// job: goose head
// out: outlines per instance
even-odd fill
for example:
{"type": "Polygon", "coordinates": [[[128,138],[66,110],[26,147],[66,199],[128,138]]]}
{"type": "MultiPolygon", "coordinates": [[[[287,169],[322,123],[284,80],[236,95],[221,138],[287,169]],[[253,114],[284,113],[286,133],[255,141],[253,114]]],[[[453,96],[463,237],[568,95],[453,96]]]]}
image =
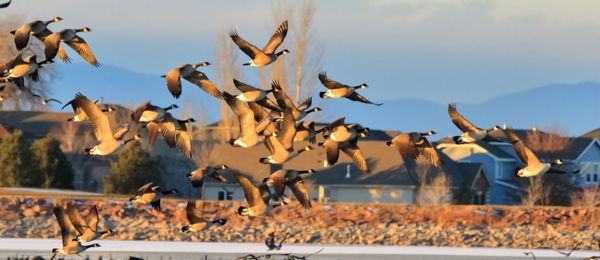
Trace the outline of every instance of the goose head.
{"type": "Polygon", "coordinates": [[[365,83],[364,83],[360,85],[359,88],[368,88],[368,85],[365,83]]]}
{"type": "Polygon", "coordinates": [[[564,160],[560,159],[555,159],[557,160],[554,160],[549,164],[553,166],[557,165],[561,165],[564,164],[564,160]]]}
{"type": "Polygon", "coordinates": [[[489,132],[498,130],[502,129],[497,125],[494,126],[488,129],[486,129],[486,132],[489,132]]]}
{"type": "Polygon", "coordinates": [[[84,27],[79,30],[82,32],[89,32],[92,30],[88,27],[84,27]]]}
{"type": "Polygon", "coordinates": [[[191,67],[195,68],[200,67],[207,66],[211,65],[211,63],[204,61],[206,62],[203,62],[196,64],[191,67]]]}
{"type": "Polygon", "coordinates": [[[387,143],[386,141],[386,145],[392,147],[390,146],[394,146],[394,145],[392,141],[388,141],[387,143]]]}
{"type": "Polygon", "coordinates": [[[59,248],[53,248],[52,251],[53,254],[59,254],[60,250],[59,252],[59,248]]]}
{"type": "Polygon", "coordinates": [[[241,206],[240,206],[237,211],[238,215],[247,216],[249,216],[251,211],[251,209],[247,207],[241,206]]]}

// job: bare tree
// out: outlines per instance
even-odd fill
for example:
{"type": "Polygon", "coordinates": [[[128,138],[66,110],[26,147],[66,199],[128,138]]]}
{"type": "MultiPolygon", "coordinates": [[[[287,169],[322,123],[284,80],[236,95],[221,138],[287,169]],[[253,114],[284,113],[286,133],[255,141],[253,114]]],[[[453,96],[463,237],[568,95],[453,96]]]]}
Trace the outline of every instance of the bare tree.
{"type": "Polygon", "coordinates": [[[534,151],[539,152],[546,153],[550,154],[565,149],[571,142],[570,138],[566,137],[566,130],[560,127],[560,125],[556,123],[551,125],[544,128],[544,131],[540,131],[535,128],[528,133],[526,138],[525,143],[528,147],[534,151]]]}
{"type": "MultiPolygon", "coordinates": [[[[38,95],[45,97],[50,93],[50,84],[55,76],[55,70],[51,64],[45,64],[43,68],[39,70],[40,81],[34,83],[30,78],[25,78],[25,84],[28,88],[19,91],[15,84],[9,83],[0,83],[0,86],[6,86],[5,90],[1,93],[6,97],[6,101],[0,102],[0,109],[10,109],[19,110],[27,106],[31,109],[41,109],[45,108],[37,98],[32,96],[32,92],[38,95]]],[[[8,33],[0,34],[0,63],[3,63],[13,58],[19,53],[14,46],[14,36],[8,33]]],[[[9,15],[4,17],[0,18],[0,32],[8,32],[16,29],[26,22],[23,15],[9,15]]],[[[44,56],[44,46],[42,42],[31,36],[28,47],[22,50],[23,57],[36,54],[38,58],[37,61],[41,61],[44,56]]]]}
{"type": "MultiPolygon", "coordinates": [[[[223,90],[230,92],[233,87],[233,78],[239,78],[241,74],[240,67],[236,64],[238,48],[231,40],[227,33],[224,33],[219,36],[218,43],[215,53],[214,69],[215,73],[215,81],[218,86],[222,86],[223,90]]],[[[233,121],[235,120],[230,120],[230,110],[227,104],[223,102],[220,102],[221,121],[217,127],[218,138],[221,142],[225,142],[231,139],[232,135],[233,121]]]]}
{"type": "Polygon", "coordinates": [[[571,205],[577,207],[593,208],[600,206],[600,186],[589,186],[591,187],[586,187],[582,189],[582,190],[571,195],[571,205]]]}
{"type": "Polygon", "coordinates": [[[550,195],[550,189],[544,186],[543,175],[528,177],[528,183],[525,189],[526,194],[522,199],[522,205],[530,207],[537,205],[544,205],[548,204],[550,195]]]}
{"type": "Polygon", "coordinates": [[[431,171],[431,167],[425,166],[417,166],[416,173],[419,185],[416,202],[420,205],[439,205],[448,204],[451,200],[451,180],[444,172],[438,171],[431,171]]]}
{"type": "Polygon", "coordinates": [[[293,98],[296,103],[300,102],[303,95],[309,96],[315,85],[318,72],[321,70],[322,57],[323,53],[318,43],[314,30],[313,23],[315,11],[315,5],[313,1],[308,0],[287,2],[279,2],[272,7],[275,27],[285,20],[289,20],[290,28],[287,38],[284,42],[282,46],[289,46],[291,53],[280,57],[278,61],[271,65],[271,76],[273,80],[278,80],[284,89],[289,92],[293,90],[295,94],[293,98]],[[291,86],[287,85],[292,82],[291,86]]]}

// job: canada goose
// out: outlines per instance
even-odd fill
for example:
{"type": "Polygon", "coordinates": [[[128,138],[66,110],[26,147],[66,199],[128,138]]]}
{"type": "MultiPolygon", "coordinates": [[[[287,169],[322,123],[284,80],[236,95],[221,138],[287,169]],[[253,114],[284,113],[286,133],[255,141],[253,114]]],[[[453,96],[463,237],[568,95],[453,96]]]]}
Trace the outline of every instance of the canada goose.
{"type": "Polygon", "coordinates": [[[166,113],[168,111],[175,108],[179,108],[175,103],[169,106],[164,108],[152,105],[149,100],[136,108],[132,114],[131,117],[134,122],[140,122],[145,123],[162,119],[166,113]]]}
{"type": "Polygon", "coordinates": [[[73,101],[71,101],[74,107],[80,107],[89,118],[92,124],[96,138],[99,142],[95,147],[85,149],[85,152],[91,155],[100,155],[102,156],[107,155],[117,150],[124,144],[130,141],[141,138],[137,135],[133,138],[126,140],[122,139],[127,132],[129,128],[127,125],[119,129],[114,134],[111,128],[108,118],[98,106],[84,96],[78,93],[73,101]]]}
{"type": "Polygon", "coordinates": [[[39,78],[38,69],[43,67],[41,66],[47,62],[37,62],[37,55],[32,55],[27,57],[23,59],[21,53],[16,56],[11,60],[0,66],[0,79],[12,81],[19,89],[23,89],[25,87],[23,77],[29,76],[33,81],[38,82],[39,78]]]}
{"type": "Polygon", "coordinates": [[[64,19],[60,17],[56,17],[49,20],[44,21],[38,20],[25,24],[16,30],[9,32],[15,35],[14,41],[16,47],[19,51],[23,49],[28,46],[30,35],[34,35],[42,33],[43,34],[47,29],[47,25],[51,23],[56,22],[63,20],[64,19]]]}
{"type": "Polygon", "coordinates": [[[311,97],[307,98],[303,103],[298,106],[296,106],[283,89],[280,85],[278,81],[273,81],[271,86],[272,88],[272,92],[280,108],[284,110],[288,108],[292,109],[292,112],[296,120],[301,120],[309,114],[313,112],[317,112],[323,110],[318,107],[310,108],[312,101],[311,97]]]}
{"type": "Polygon", "coordinates": [[[92,65],[96,67],[100,66],[93,53],[85,40],[77,35],[77,33],[82,32],[88,32],[92,31],[87,27],[79,29],[67,29],[55,32],[50,35],[44,40],[45,48],[45,55],[47,60],[52,60],[58,53],[61,42],[64,42],[74,50],[85,60],[92,65]]]}
{"type": "Polygon", "coordinates": [[[161,198],[165,195],[171,194],[178,193],[178,189],[171,189],[167,191],[163,191],[159,186],[155,185],[151,182],[144,185],[138,189],[135,196],[129,199],[129,201],[137,203],[146,204],[150,204],[155,210],[159,211],[161,210],[161,206],[160,202],[161,198]]]}
{"type": "Polygon", "coordinates": [[[324,166],[327,167],[334,165],[338,161],[339,155],[339,150],[341,150],[346,154],[351,157],[354,163],[359,169],[362,173],[370,174],[370,170],[367,163],[365,158],[357,143],[358,138],[356,136],[355,138],[344,142],[337,142],[327,138],[326,142],[319,144],[324,147],[326,151],[326,159],[324,162],[324,166]]]}
{"type": "Polygon", "coordinates": [[[270,119],[265,119],[257,125],[254,116],[254,112],[249,108],[244,105],[243,102],[238,99],[234,96],[226,92],[223,92],[222,96],[236,116],[238,120],[240,131],[241,136],[239,138],[230,140],[231,146],[248,148],[252,147],[258,143],[259,138],[257,133],[262,131],[270,122],[270,119]]]}
{"type": "Polygon", "coordinates": [[[76,230],[70,220],[65,213],[63,208],[59,207],[54,207],[54,213],[56,217],[61,230],[62,242],[62,248],[53,248],[52,251],[53,255],[52,260],[58,254],[66,255],[71,254],[78,254],[84,251],[89,248],[96,247],[100,247],[100,244],[82,245],[76,238],[76,230]]]}
{"type": "MultiPolygon", "coordinates": [[[[279,117],[279,113],[274,111],[269,112],[265,111],[264,107],[259,105],[255,102],[248,102],[248,108],[253,111],[255,122],[264,122],[264,121],[268,122],[266,126],[262,130],[263,135],[267,136],[272,135],[272,134],[277,132],[277,129],[275,123],[270,119],[279,117]]],[[[258,134],[261,131],[257,131],[258,134]]]]}
{"type": "Polygon", "coordinates": [[[208,176],[221,182],[226,183],[231,182],[219,172],[229,168],[225,165],[221,165],[216,167],[212,166],[208,166],[204,169],[198,168],[185,176],[190,180],[193,187],[197,188],[202,187],[205,176],[208,176]]]}
{"type": "Polygon", "coordinates": [[[288,28],[288,24],[287,19],[278,27],[276,31],[272,36],[269,41],[262,50],[251,44],[240,37],[235,30],[231,31],[229,35],[236,45],[247,55],[252,59],[249,62],[242,65],[247,66],[259,67],[268,65],[276,61],[279,56],[289,53],[287,49],[279,52],[275,52],[276,50],[281,44],[285,38],[288,28]]]}
{"type": "Polygon", "coordinates": [[[372,104],[379,106],[383,103],[374,103],[370,101],[361,95],[356,92],[357,89],[366,88],[369,86],[363,83],[362,85],[352,87],[347,85],[342,84],[327,77],[326,72],[322,72],[317,76],[322,84],[329,89],[325,92],[320,92],[319,96],[324,99],[329,98],[342,98],[344,97],[354,101],[358,101],[363,103],[372,104]]]}
{"type": "Polygon", "coordinates": [[[325,137],[337,142],[345,142],[349,140],[353,139],[357,137],[366,137],[370,129],[365,127],[363,127],[357,124],[345,124],[345,117],[342,117],[331,123],[331,124],[327,126],[322,130],[326,133],[325,137]]]}
{"type": "Polygon", "coordinates": [[[245,176],[239,172],[235,172],[234,175],[236,180],[242,188],[247,202],[249,207],[240,206],[237,210],[238,214],[244,216],[260,216],[266,214],[268,214],[271,209],[270,202],[272,195],[268,186],[267,185],[268,178],[264,179],[262,183],[258,187],[254,184],[245,176]]]}
{"type": "Polygon", "coordinates": [[[285,162],[289,161],[295,158],[305,151],[313,150],[313,147],[307,146],[301,149],[297,150],[293,150],[293,148],[285,149],[276,136],[272,135],[265,138],[265,143],[271,154],[267,157],[260,158],[258,162],[265,164],[281,164],[285,162]]]}
{"type": "Polygon", "coordinates": [[[287,232],[284,237],[279,243],[278,245],[277,243],[276,245],[274,232],[271,232],[265,240],[265,244],[267,247],[269,252],[270,251],[275,250],[279,251],[282,247],[283,242],[285,241],[289,234],[287,232]]]}
{"type": "Polygon", "coordinates": [[[293,148],[293,141],[296,134],[296,123],[292,114],[292,110],[289,108],[285,110],[281,125],[280,123],[281,130],[278,138],[274,135],[266,137],[265,142],[271,154],[267,158],[262,158],[258,161],[265,164],[274,163],[281,164],[294,158],[304,151],[312,150],[312,146],[307,146],[301,150],[295,151],[293,148]]]}
{"type": "Polygon", "coordinates": [[[202,72],[196,70],[196,68],[210,65],[210,62],[202,62],[197,64],[184,64],[177,67],[171,70],[164,75],[161,75],[161,77],[165,78],[167,83],[167,87],[169,91],[175,98],[179,98],[181,94],[182,90],[181,85],[181,79],[182,77],[191,83],[199,87],[204,91],[210,95],[218,98],[221,96],[221,92],[215,84],[209,80],[207,76],[202,72]]]}
{"type": "Polygon", "coordinates": [[[182,227],[182,232],[193,232],[202,231],[207,229],[214,225],[217,226],[222,226],[226,224],[227,220],[225,219],[220,219],[209,221],[205,220],[201,215],[198,208],[196,200],[188,200],[186,207],[186,216],[188,221],[190,225],[182,227]]]}
{"type": "Polygon", "coordinates": [[[456,109],[456,105],[452,103],[448,107],[448,111],[453,123],[464,133],[460,136],[454,136],[453,139],[456,144],[470,143],[482,140],[485,141],[500,141],[491,136],[488,132],[501,129],[497,126],[487,129],[481,129],[476,127],[464,118],[456,109]]]}
{"type": "MultiPolygon", "coordinates": [[[[60,109],[63,110],[66,106],[71,105],[72,108],[75,114],[76,115],[72,117],[68,119],[67,120],[67,121],[78,122],[84,121],[89,119],[89,118],[85,112],[81,107],[78,102],[74,102],[81,96],[82,97],[84,96],[80,93],[75,94],[75,98],[71,100],[60,109]]],[[[105,108],[101,108],[102,113],[103,112],[112,112],[116,110],[111,106],[106,106],[105,108]]],[[[93,103],[97,104],[98,100],[94,100],[93,103]]]]}
{"type": "Polygon", "coordinates": [[[520,159],[523,163],[524,167],[515,169],[515,175],[519,177],[530,177],[535,176],[546,173],[551,167],[555,165],[562,164],[562,160],[557,160],[551,163],[542,163],[538,158],[522,141],[513,131],[511,128],[504,130],[504,131],[510,142],[511,142],[515,152],[520,159]]]}
{"type": "Polygon", "coordinates": [[[40,98],[40,101],[42,105],[46,105],[49,103],[47,102],[53,101],[59,104],[63,104],[59,100],[51,98],[52,99],[45,99],[40,95],[31,93],[33,94],[30,94],[34,97],[40,98]]]}
{"type": "Polygon", "coordinates": [[[9,1],[2,4],[0,4],[0,8],[6,8],[10,5],[12,0],[9,0],[9,1]]]}
{"type": "Polygon", "coordinates": [[[281,111],[281,108],[278,107],[276,103],[271,100],[267,97],[267,94],[273,91],[272,89],[268,90],[263,90],[249,85],[235,79],[233,79],[234,86],[242,93],[235,97],[244,102],[255,102],[260,105],[273,111],[281,111]]]}
{"type": "Polygon", "coordinates": [[[100,238],[105,234],[114,232],[110,229],[104,231],[99,231],[98,228],[99,220],[99,216],[98,211],[95,205],[90,207],[87,218],[84,220],[80,215],[76,208],[73,205],[69,204],[67,206],[67,213],[70,220],[74,227],[77,231],[78,235],[75,239],[75,241],[82,242],[89,242],[100,238]]]}
{"type": "Polygon", "coordinates": [[[300,174],[314,173],[316,171],[312,169],[301,171],[286,169],[281,169],[271,174],[269,178],[273,182],[273,186],[275,191],[275,196],[280,197],[284,194],[285,188],[286,186],[291,187],[290,188],[298,201],[304,208],[311,208],[310,196],[304,184],[302,177],[300,177],[300,174]]]}
{"type": "Polygon", "coordinates": [[[294,136],[294,141],[308,141],[312,144],[316,144],[317,140],[316,138],[317,134],[325,130],[325,128],[322,128],[318,130],[315,130],[315,122],[305,123],[307,122],[299,122],[296,126],[297,131],[295,137],[294,136]]]}
{"type": "Polygon", "coordinates": [[[191,137],[190,137],[186,123],[195,122],[193,118],[182,120],[175,119],[170,113],[166,112],[164,116],[160,120],[147,123],[145,127],[148,131],[148,138],[147,142],[149,147],[152,148],[155,140],[159,132],[160,132],[163,138],[170,148],[177,147],[187,159],[192,159],[192,154],[191,137]]]}
{"type": "Polygon", "coordinates": [[[395,146],[401,155],[410,157],[412,159],[416,160],[419,155],[423,154],[427,160],[437,167],[440,167],[442,163],[436,150],[431,144],[425,137],[436,134],[436,131],[430,131],[426,132],[416,132],[404,133],[400,134],[392,139],[393,140],[387,142],[387,146],[395,146]]]}

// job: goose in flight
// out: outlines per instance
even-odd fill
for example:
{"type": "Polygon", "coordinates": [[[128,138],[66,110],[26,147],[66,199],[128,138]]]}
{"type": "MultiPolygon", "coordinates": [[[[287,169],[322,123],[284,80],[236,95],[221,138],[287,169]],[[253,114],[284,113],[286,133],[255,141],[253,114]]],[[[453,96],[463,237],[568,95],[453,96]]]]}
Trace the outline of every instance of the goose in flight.
{"type": "Polygon", "coordinates": [[[324,142],[319,145],[324,147],[326,151],[326,159],[324,162],[324,167],[329,167],[333,165],[338,162],[339,156],[339,151],[341,150],[347,155],[352,158],[354,164],[358,167],[360,171],[367,174],[371,173],[365,158],[362,152],[357,144],[358,137],[342,142],[338,142],[329,138],[324,142]]]}
{"type": "Polygon", "coordinates": [[[524,167],[515,169],[515,175],[519,177],[530,177],[539,175],[548,172],[553,166],[558,165],[563,163],[562,160],[556,160],[551,163],[542,163],[534,153],[527,147],[525,145],[521,139],[515,134],[513,130],[509,128],[504,131],[510,142],[511,142],[515,152],[520,159],[523,163],[524,167]]]}
{"type": "Polygon", "coordinates": [[[89,118],[92,124],[96,138],[99,142],[95,147],[85,149],[85,152],[91,155],[99,155],[104,156],[110,154],[120,148],[124,144],[130,141],[140,139],[139,135],[135,135],[132,139],[123,140],[124,135],[128,132],[129,127],[126,125],[118,130],[113,134],[108,117],[104,114],[100,108],[86,97],[79,93],[75,96],[75,99],[70,102],[75,107],[81,108],[89,118]]]}
{"type": "Polygon", "coordinates": [[[40,95],[32,93],[31,95],[34,97],[39,98],[42,105],[48,105],[48,103],[52,101],[58,103],[58,104],[62,104],[62,102],[58,100],[53,98],[47,99],[44,98],[40,95]]]}
{"type": "Polygon", "coordinates": [[[200,209],[197,204],[198,204],[196,200],[188,200],[186,207],[186,216],[188,221],[190,225],[182,227],[182,232],[194,232],[206,230],[212,226],[222,226],[226,224],[227,220],[225,219],[218,219],[209,221],[202,217],[202,214],[200,214],[200,209]]]}
{"type": "Polygon", "coordinates": [[[346,98],[351,100],[369,104],[373,104],[379,106],[383,103],[374,103],[370,101],[361,95],[356,92],[357,89],[367,88],[369,86],[364,83],[358,86],[354,86],[354,87],[342,84],[327,77],[327,75],[325,72],[321,72],[318,77],[323,86],[329,89],[324,92],[320,92],[319,96],[324,99],[329,98],[346,98]]]}
{"type": "Polygon", "coordinates": [[[254,87],[240,81],[233,79],[234,86],[243,93],[236,96],[236,98],[244,102],[254,102],[260,105],[273,111],[281,111],[277,104],[268,98],[267,94],[273,91],[273,89],[265,90],[254,87]]]}
{"type": "Polygon", "coordinates": [[[161,206],[160,202],[161,198],[165,195],[171,194],[178,193],[178,189],[171,189],[166,191],[162,191],[161,187],[154,184],[151,182],[144,185],[138,189],[135,196],[129,199],[129,201],[137,203],[146,204],[150,204],[155,210],[159,211],[161,210],[161,206]]]}
{"type": "Polygon", "coordinates": [[[305,118],[309,114],[313,112],[317,112],[323,110],[318,107],[310,108],[312,104],[312,99],[313,98],[309,97],[297,107],[281,86],[278,81],[273,81],[271,85],[272,89],[273,96],[275,97],[277,103],[283,112],[286,108],[291,109],[295,120],[301,120],[305,118]]]}
{"type": "Polygon", "coordinates": [[[416,160],[419,155],[424,155],[427,160],[437,167],[440,167],[442,163],[436,150],[428,140],[425,136],[429,136],[437,133],[433,131],[429,131],[427,132],[416,132],[404,133],[400,134],[392,139],[393,140],[387,142],[387,145],[396,147],[400,154],[408,157],[414,160],[416,160]]]}
{"type": "Polygon", "coordinates": [[[60,17],[56,17],[47,21],[38,20],[27,23],[23,25],[19,28],[15,30],[10,32],[11,34],[15,35],[14,41],[16,47],[19,51],[27,47],[31,35],[38,37],[45,37],[50,34],[47,27],[50,23],[58,22],[64,19],[60,17]]]}
{"type": "Polygon", "coordinates": [[[281,130],[278,137],[274,135],[268,136],[265,141],[265,143],[271,154],[268,157],[262,158],[258,161],[264,164],[280,164],[293,159],[303,152],[305,151],[312,150],[312,146],[307,146],[300,150],[294,150],[293,147],[294,138],[296,134],[296,122],[293,117],[291,109],[286,109],[280,126],[281,130]]]}
{"type": "Polygon", "coordinates": [[[79,235],[75,238],[79,242],[89,242],[101,238],[104,234],[108,234],[114,232],[110,229],[103,231],[99,231],[99,216],[97,208],[95,205],[90,208],[87,216],[85,220],[82,218],[76,208],[73,205],[69,204],[67,206],[67,213],[71,222],[77,231],[79,235]]]}
{"type": "Polygon", "coordinates": [[[61,255],[78,254],[90,248],[95,247],[101,247],[97,244],[83,245],[78,241],[76,233],[76,229],[73,225],[62,207],[54,207],[54,214],[56,218],[61,230],[62,244],[62,248],[56,248],[52,249],[52,253],[54,254],[51,259],[53,259],[59,254],[61,255]]]}
{"type": "Polygon", "coordinates": [[[131,117],[134,122],[149,123],[147,122],[156,121],[162,119],[166,115],[167,111],[172,109],[179,108],[175,103],[169,106],[164,108],[152,105],[149,100],[136,108],[132,114],[131,117]]]}
{"type": "Polygon", "coordinates": [[[187,159],[192,159],[192,149],[191,138],[186,123],[196,122],[192,117],[185,120],[179,120],[174,118],[170,113],[166,112],[164,116],[161,119],[147,123],[145,127],[148,131],[148,139],[147,144],[151,149],[159,132],[160,133],[168,146],[172,148],[177,147],[187,159]]]}
{"type": "Polygon", "coordinates": [[[286,186],[290,188],[298,201],[304,208],[311,208],[310,195],[302,179],[301,174],[308,174],[316,172],[312,169],[302,171],[287,169],[281,169],[271,174],[269,178],[272,182],[275,192],[275,197],[280,197],[284,194],[286,186]]]}
{"type": "Polygon", "coordinates": [[[79,54],[82,58],[95,67],[99,67],[100,63],[96,59],[94,55],[86,41],[81,37],[76,34],[82,32],[90,32],[91,28],[86,27],[78,29],[67,29],[55,32],[45,38],[44,42],[45,46],[45,52],[46,60],[51,60],[56,57],[60,47],[60,43],[64,42],[79,54]]]}
{"type": "Polygon", "coordinates": [[[229,168],[225,165],[218,166],[209,166],[203,169],[199,168],[186,175],[186,177],[190,180],[193,187],[197,188],[202,187],[205,176],[208,176],[223,183],[228,183],[230,182],[226,177],[221,174],[221,172],[229,168]]]}
{"type": "Polygon", "coordinates": [[[289,52],[286,48],[282,51],[276,52],[276,50],[281,44],[284,40],[288,30],[288,24],[287,19],[278,27],[276,31],[272,36],[269,41],[262,50],[241,38],[235,30],[231,31],[229,35],[235,44],[247,55],[251,58],[250,62],[242,64],[245,66],[260,67],[268,65],[276,61],[279,56],[289,53],[289,52]]]}
{"type": "MultiPolygon", "coordinates": [[[[66,106],[71,105],[72,108],[75,114],[75,115],[67,120],[67,121],[78,122],[84,121],[89,119],[89,118],[85,112],[76,100],[79,100],[78,97],[83,96],[80,92],[75,95],[75,98],[71,100],[60,109],[63,110],[66,106]]],[[[116,109],[111,106],[106,106],[100,110],[103,112],[111,112],[116,111],[114,110],[116,109]]],[[[96,104],[100,100],[94,100],[93,103],[96,104]]]]}
{"type": "Polygon", "coordinates": [[[210,62],[202,62],[197,64],[184,64],[177,67],[171,70],[167,74],[160,76],[166,79],[167,87],[169,91],[175,98],[179,98],[182,92],[181,81],[182,77],[189,82],[201,88],[205,92],[214,97],[220,98],[221,92],[215,84],[209,80],[207,76],[202,72],[196,70],[196,68],[210,65],[210,62]]]}
{"type": "Polygon", "coordinates": [[[449,116],[451,117],[453,123],[463,132],[461,136],[454,136],[453,139],[456,144],[470,143],[482,140],[485,141],[501,141],[488,134],[492,131],[499,130],[499,126],[494,126],[488,129],[482,129],[475,126],[464,118],[457,110],[455,104],[449,104],[448,109],[449,116]]]}
{"type": "Polygon", "coordinates": [[[5,63],[0,66],[0,80],[5,81],[11,81],[20,89],[25,89],[25,82],[23,78],[28,76],[30,78],[35,82],[39,82],[39,69],[48,61],[37,62],[37,55],[32,55],[22,59],[22,52],[12,59],[5,63]]]}
{"type": "Polygon", "coordinates": [[[262,131],[270,123],[271,119],[269,118],[265,118],[257,124],[253,110],[248,107],[241,101],[234,96],[226,92],[223,92],[222,96],[233,112],[236,116],[238,120],[240,131],[241,136],[236,139],[232,139],[230,142],[231,145],[237,147],[242,147],[247,148],[252,147],[258,143],[259,139],[258,133],[262,131]]]}
{"type": "Polygon", "coordinates": [[[270,203],[273,196],[271,193],[267,183],[270,180],[266,177],[261,184],[257,186],[253,183],[245,176],[239,172],[235,172],[234,175],[236,180],[242,188],[247,202],[249,207],[241,206],[237,209],[238,214],[244,216],[255,216],[253,217],[269,214],[271,209],[273,208],[270,203]]]}

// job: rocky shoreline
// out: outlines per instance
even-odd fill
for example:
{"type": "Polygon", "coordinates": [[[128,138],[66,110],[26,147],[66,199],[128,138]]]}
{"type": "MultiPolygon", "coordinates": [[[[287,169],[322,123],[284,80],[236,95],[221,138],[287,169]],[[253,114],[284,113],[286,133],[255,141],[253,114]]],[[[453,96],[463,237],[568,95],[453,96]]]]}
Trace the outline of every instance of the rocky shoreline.
{"type": "MultiPolygon", "coordinates": [[[[227,225],[220,227],[212,227],[208,230],[191,234],[182,232],[181,227],[186,224],[184,200],[170,199],[163,201],[163,209],[160,214],[142,205],[131,205],[123,200],[77,200],[84,216],[92,202],[96,204],[103,219],[101,225],[115,231],[104,238],[115,240],[238,242],[263,242],[268,233],[275,232],[280,238],[289,233],[286,243],[426,246],[527,248],[534,249],[572,249],[579,243],[578,250],[599,250],[600,234],[600,208],[589,209],[566,207],[537,207],[533,208],[502,206],[425,206],[382,204],[314,203],[313,209],[305,210],[295,204],[276,209],[270,216],[251,219],[235,215],[235,209],[244,202],[218,201],[206,201],[203,205],[203,213],[207,219],[228,218],[227,225]]],[[[0,198],[0,238],[60,238],[60,230],[52,212],[53,205],[65,203],[72,200],[31,198],[9,196],[0,198]]]]}

